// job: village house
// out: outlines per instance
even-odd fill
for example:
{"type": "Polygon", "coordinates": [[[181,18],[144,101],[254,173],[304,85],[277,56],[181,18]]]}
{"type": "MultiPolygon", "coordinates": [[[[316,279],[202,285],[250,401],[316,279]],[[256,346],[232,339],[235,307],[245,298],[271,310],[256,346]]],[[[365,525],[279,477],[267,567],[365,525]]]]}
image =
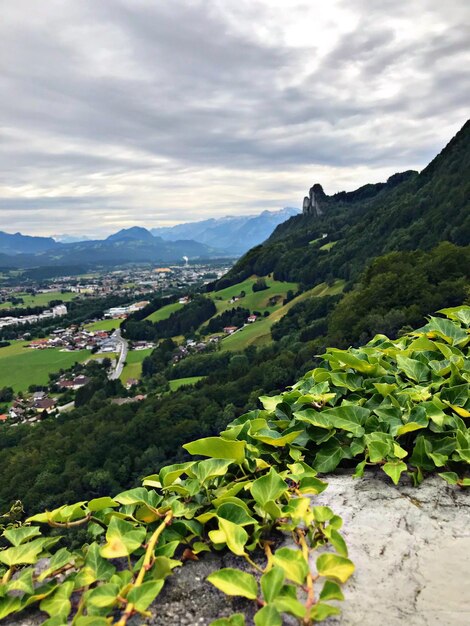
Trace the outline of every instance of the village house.
{"type": "Polygon", "coordinates": [[[238,327],[234,326],[228,326],[223,328],[224,333],[230,335],[237,331],[238,329],[238,327]]]}
{"type": "Polygon", "coordinates": [[[256,322],[257,318],[257,316],[255,315],[250,315],[249,317],[248,315],[247,322],[250,323],[256,322]]]}
{"type": "Polygon", "coordinates": [[[45,411],[48,413],[52,412],[55,409],[56,405],[56,400],[51,398],[45,398],[34,402],[33,407],[37,412],[41,412],[45,411]]]}

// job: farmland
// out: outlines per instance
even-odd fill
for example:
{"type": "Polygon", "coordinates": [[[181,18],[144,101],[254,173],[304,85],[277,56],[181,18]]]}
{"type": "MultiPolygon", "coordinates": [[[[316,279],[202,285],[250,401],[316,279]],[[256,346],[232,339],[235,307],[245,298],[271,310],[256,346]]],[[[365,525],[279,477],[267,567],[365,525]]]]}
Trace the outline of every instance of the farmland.
{"type": "Polygon", "coordinates": [[[214,292],[208,295],[214,300],[216,305],[218,314],[236,306],[240,306],[248,309],[251,311],[258,311],[262,313],[266,311],[272,312],[279,307],[279,303],[273,304],[269,303],[270,299],[278,297],[279,301],[286,297],[288,291],[297,292],[298,286],[296,283],[277,281],[269,277],[265,278],[268,289],[256,292],[252,291],[253,285],[257,282],[257,277],[252,277],[242,282],[219,291],[214,292]],[[230,298],[237,297],[244,291],[246,295],[242,297],[235,303],[230,303],[230,298]]]}
{"type": "Polygon", "coordinates": [[[12,305],[10,301],[4,302],[0,304],[0,309],[7,309],[33,307],[47,307],[49,303],[54,300],[60,300],[66,303],[78,297],[76,293],[68,292],[63,293],[59,291],[52,291],[45,293],[40,293],[33,295],[26,293],[19,293],[15,294],[15,298],[22,298],[23,303],[16,305],[12,305]]]}
{"type": "Polygon", "coordinates": [[[149,315],[146,319],[154,323],[167,319],[175,312],[183,308],[184,305],[177,302],[170,304],[166,305],[149,315]]]}
{"type": "Polygon", "coordinates": [[[142,363],[145,358],[151,353],[153,349],[149,348],[144,350],[133,350],[128,352],[126,359],[126,363],[119,379],[124,383],[130,378],[139,379],[141,375],[142,371],[142,363]]]}
{"type": "Polygon", "coordinates": [[[55,373],[62,368],[69,368],[76,362],[81,362],[89,358],[90,352],[86,350],[71,352],[62,352],[57,349],[35,350],[26,348],[27,342],[23,341],[15,341],[9,346],[0,349],[0,386],[12,387],[17,392],[27,390],[30,385],[43,385],[49,382],[49,373],[55,373]]]}
{"type": "Polygon", "coordinates": [[[110,331],[119,328],[124,320],[122,319],[105,319],[85,325],[85,328],[90,331],[110,331]]]}
{"type": "Polygon", "coordinates": [[[310,297],[321,297],[329,295],[335,295],[341,292],[344,287],[344,281],[338,279],[333,285],[329,286],[325,283],[318,285],[312,289],[298,296],[285,305],[276,308],[270,315],[244,327],[230,336],[224,339],[221,343],[221,350],[238,351],[243,350],[250,345],[262,345],[271,342],[271,327],[278,321],[296,304],[310,297]]]}

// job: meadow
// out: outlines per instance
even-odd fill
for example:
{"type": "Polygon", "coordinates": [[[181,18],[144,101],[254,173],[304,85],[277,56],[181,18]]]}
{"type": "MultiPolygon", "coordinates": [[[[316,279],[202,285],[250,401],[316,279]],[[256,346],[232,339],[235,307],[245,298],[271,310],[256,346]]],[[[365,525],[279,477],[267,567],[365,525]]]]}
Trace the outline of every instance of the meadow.
{"type": "Polygon", "coordinates": [[[255,322],[245,326],[240,330],[222,340],[221,345],[221,351],[241,351],[250,345],[255,345],[260,346],[271,342],[271,327],[285,315],[296,304],[310,297],[321,297],[329,295],[335,295],[341,292],[344,287],[345,281],[341,280],[336,280],[334,284],[330,286],[325,283],[319,284],[312,289],[299,295],[288,303],[277,307],[268,317],[259,319],[255,322]]]}
{"type": "Polygon", "coordinates": [[[26,293],[20,293],[14,294],[15,298],[21,298],[24,303],[17,305],[12,305],[10,301],[4,302],[0,304],[0,309],[8,309],[32,307],[47,307],[50,301],[57,300],[61,300],[66,303],[77,297],[77,294],[69,292],[63,293],[59,291],[51,291],[53,292],[40,293],[33,295],[26,293]]]}
{"type": "Polygon", "coordinates": [[[175,302],[162,307],[148,316],[146,319],[154,323],[164,320],[168,319],[173,313],[183,308],[184,305],[177,302],[175,302]]]}
{"type": "Polygon", "coordinates": [[[262,313],[266,311],[272,312],[280,307],[279,303],[273,304],[269,304],[269,300],[274,297],[278,296],[280,301],[286,297],[288,291],[296,292],[299,289],[297,283],[278,281],[268,277],[265,278],[268,289],[261,291],[253,292],[252,288],[258,279],[257,277],[252,277],[242,282],[219,291],[208,294],[215,302],[217,309],[217,315],[229,309],[240,306],[248,309],[252,312],[256,310],[262,313]],[[246,295],[234,303],[230,303],[230,299],[239,295],[243,291],[246,295]]]}
{"type": "Polygon", "coordinates": [[[125,319],[106,319],[88,324],[85,325],[85,328],[90,331],[109,331],[114,330],[120,327],[124,320],[125,319]]]}
{"type": "Polygon", "coordinates": [[[11,387],[17,392],[26,391],[30,385],[46,385],[49,380],[49,373],[53,373],[70,367],[76,362],[82,362],[90,357],[90,352],[86,350],[71,352],[62,352],[58,349],[33,350],[25,347],[28,343],[24,341],[15,341],[9,346],[0,349],[0,387],[6,386],[11,387]]]}
{"type": "Polygon", "coordinates": [[[126,359],[126,363],[121,374],[120,379],[123,384],[125,384],[129,378],[133,378],[139,380],[141,376],[142,370],[142,364],[145,357],[149,356],[153,349],[153,348],[142,350],[130,350],[127,354],[126,359]]]}
{"type": "Polygon", "coordinates": [[[181,386],[191,386],[202,380],[206,376],[192,376],[194,377],[189,377],[171,380],[169,381],[170,391],[174,391],[178,390],[181,386]]]}

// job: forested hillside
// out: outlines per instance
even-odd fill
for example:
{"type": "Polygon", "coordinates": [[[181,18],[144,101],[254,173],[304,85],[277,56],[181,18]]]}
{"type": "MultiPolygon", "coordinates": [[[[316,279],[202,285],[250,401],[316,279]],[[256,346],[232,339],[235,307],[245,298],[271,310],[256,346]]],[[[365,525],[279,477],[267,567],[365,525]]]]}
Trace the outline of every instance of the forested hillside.
{"type": "Polygon", "coordinates": [[[355,280],[368,261],[374,257],[393,251],[421,249],[428,250],[445,240],[458,245],[467,245],[470,241],[470,120],[434,160],[419,174],[412,172],[392,176],[386,184],[368,185],[350,193],[340,193],[325,198],[322,217],[304,216],[294,217],[278,227],[266,243],[248,252],[221,281],[223,285],[238,282],[252,274],[265,275],[272,272],[278,279],[296,281],[310,286],[333,277],[355,280]]]}

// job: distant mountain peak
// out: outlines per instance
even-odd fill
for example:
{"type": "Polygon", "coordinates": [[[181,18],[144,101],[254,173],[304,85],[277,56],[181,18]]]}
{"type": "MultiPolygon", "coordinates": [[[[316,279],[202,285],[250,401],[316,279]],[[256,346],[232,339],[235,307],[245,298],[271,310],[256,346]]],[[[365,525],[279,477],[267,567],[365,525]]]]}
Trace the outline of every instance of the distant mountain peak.
{"type": "Polygon", "coordinates": [[[265,210],[258,214],[242,215],[228,215],[218,218],[212,218],[201,221],[181,224],[171,227],[154,228],[151,231],[154,236],[160,236],[167,241],[174,241],[184,239],[191,239],[212,247],[220,249],[237,256],[242,254],[252,247],[261,243],[269,237],[277,226],[291,217],[300,213],[299,209],[286,207],[279,210],[265,210]]]}
{"type": "Polygon", "coordinates": [[[133,240],[150,241],[154,241],[154,238],[151,232],[145,228],[141,227],[136,226],[125,229],[122,229],[116,233],[113,234],[107,237],[106,241],[124,241],[133,240]]]}

